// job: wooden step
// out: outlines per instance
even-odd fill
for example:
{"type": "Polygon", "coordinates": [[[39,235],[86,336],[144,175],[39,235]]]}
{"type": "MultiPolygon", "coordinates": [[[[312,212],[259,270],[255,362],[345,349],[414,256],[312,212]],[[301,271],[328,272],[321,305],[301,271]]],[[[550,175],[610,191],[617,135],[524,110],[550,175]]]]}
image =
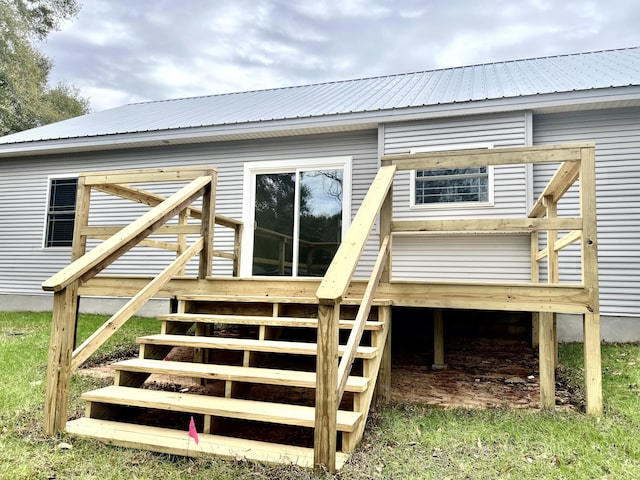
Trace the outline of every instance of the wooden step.
{"type": "MultiPolygon", "coordinates": [[[[244,459],[251,461],[274,464],[296,465],[306,468],[314,468],[313,449],[293,446],[199,433],[199,443],[197,444],[189,437],[187,427],[183,430],[122,423],[111,421],[86,418],[80,418],[67,423],[66,429],[68,433],[80,437],[98,440],[110,445],[147,450],[168,454],[196,457],[208,457],[212,456],[232,460],[244,459]]],[[[336,468],[340,469],[350,457],[346,453],[336,452],[336,468]]]]}
{"type": "MultiPolygon", "coordinates": [[[[317,347],[315,343],[284,341],[241,339],[235,338],[156,334],[137,338],[136,342],[143,345],[156,345],[228,350],[249,351],[271,353],[280,353],[302,355],[317,355],[317,347]]],[[[378,349],[374,347],[359,346],[356,352],[356,358],[371,359],[376,357],[378,349]]],[[[339,355],[344,353],[345,345],[338,345],[339,355]]]]}
{"type": "MultiPolygon", "coordinates": [[[[315,297],[295,297],[273,296],[253,296],[231,295],[180,295],[177,300],[205,302],[235,302],[258,303],[256,302],[269,303],[296,304],[318,304],[318,299],[315,297]]],[[[347,305],[361,305],[362,299],[358,298],[343,298],[340,304],[347,305]]],[[[378,306],[388,306],[392,305],[392,301],[388,299],[374,299],[373,305],[378,306]]]]}
{"type": "MultiPolygon", "coordinates": [[[[187,377],[220,380],[229,380],[242,382],[296,387],[315,388],[316,384],[316,372],[308,372],[289,370],[249,367],[194,363],[143,359],[130,359],[113,364],[112,368],[118,371],[127,372],[139,372],[182,376],[187,377]]],[[[370,380],[364,377],[354,376],[348,376],[346,391],[362,393],[366,390],[370,380]]]]}
{"type": "MultiPolygon", "coordinates": [[[[115,386],[110,386],[82,394],[83,400],[105,404],[141,407],[151,409],[178,411],[195,414],[201,414],[222,417],[306,427],[315,427],[315,408],[297,405],[265,402],[249,400],[174,392],[115,386]]],[[[337,416],[337,430],[351,433],[362,419],[362,413],[339,410],[337,416]]]]}
{"type": "MultiPolygon", "coordinates": [[[[247,315],[202,314],[170,314],[158,316],[158,319],[164,321],[217,324],[266,326],[277,327],[296,327],[317,328],[318,319],[312,318],[284,317],[278,317],[247,315]]],[[[365,330],[381,331],[384,325],[383,322],[375,321],[368,321],[365,325],[365,330]]],[[[340,329],[352,329],[355,322],[352,320],[344,320],[340,319],[339,324],[340,329]]]]}

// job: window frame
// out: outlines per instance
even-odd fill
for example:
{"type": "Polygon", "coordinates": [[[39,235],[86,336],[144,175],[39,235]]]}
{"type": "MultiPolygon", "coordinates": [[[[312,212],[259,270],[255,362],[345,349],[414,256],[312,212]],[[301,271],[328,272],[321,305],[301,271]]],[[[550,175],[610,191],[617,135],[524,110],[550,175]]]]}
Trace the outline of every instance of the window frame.
{"type": "MultiPolygon", "coordinates": [[[[447,202],[425,203],[416,203],[416,189],[417,175],[415,170],[410,170],[410,202],[409,206],[411,210],[428,210],[468,208],[484,208],[494,206],[494,166],[487,166],[487,176],[488,180],[487,191],[487,201],[447,202]]],[[[493,149],[495,144],[488,142],[476,143],[415,147],[410,150],[410,154],[431,152],[461,150],[480,149],[493,149]]]]}
{"type": "MultiPolygon", "coordinates": [[[[260,174],[298,172],[322,169],[343,169],[343,200],[342,223],[342,239],[346,234],[351,222],[352,170],[353,157],[349,156],[335,156],[304,159],[248,162],[244,164],[243,183],[243,210],[242,217],[244,226],[241,247],[241,261],[240,276],[247,278],[273,278],[280,279],[303,278],[318,278],[312,277],[297,276],[295,269],[291,276],[254,276],[252,272],[253,255],[255,198],[256,176],[260,174]]],[[[298,253],[294,247],[294,254],[298,253]]]]}
{"type": "Polygon", "coordinates": [[[73,226],[75,229],[75,216],[77,205],[77,192],[78,174],[58,174],[54,175],[47,176],[47,183],[46,200],[44,212],[44,218],[42,242],[42,248],[47,250],[68,249],[72,247],[73,237],[72,233],[71,244],[69,245],[53,245],[49,246],[48,243],[49,229],[52,211],[50,203],[52,199],[52,192],[53,182],[57,180],[75,180],[76,186],[76,204],[74,204],[73,213],[74,217],[73,226]]]}

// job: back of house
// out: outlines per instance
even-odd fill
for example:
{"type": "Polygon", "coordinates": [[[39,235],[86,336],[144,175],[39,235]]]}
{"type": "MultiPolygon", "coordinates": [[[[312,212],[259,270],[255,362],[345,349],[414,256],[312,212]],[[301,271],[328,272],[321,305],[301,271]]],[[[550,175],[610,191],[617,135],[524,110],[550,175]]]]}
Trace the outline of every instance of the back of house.
{"type": "MultiPolygon", "coordinates": [[[[186,166],[215,166],[218,170],[217,213],[244,221],[240,276],[322,277],[386,155],[465,149],[485,149],[590,142],[596,144],[596,164],[600,289],[603,338],[616,341],[640,340],[640,192],[640,47],[521,60],[259,91],[133,104],[95,113],[0,138],[0,310],[50,310],[51,296],[41,291],[41,283],[70,262],[78,174],[82,172],[186,166]]],[[[525,217],[558,165],[544,164],[399,171],[393,187],[394,219],[409,220],[525,217]]],[[[473,231],[441,235],[394,233],[392,279],[524,283],[532,280],[529,234],[473,231]]],[[[162,269],[171,253],[136,249],[106,271],[116,274],[136,270],[154,275],[162,269]]],[[[145,208],[123,210],[106,195],[96,195],[91,204],[92,225],[128,223],[145,208]]],[[[580,283],[580,251],[568,248],[561,255],[560,283],[580,283]]],[[[356,277],[367,277],[375,263],[379,237],[375,228],[356,271],[356,277]]],[[[113,312],[119,304],[115,299],[103,298],[81,303],[84,311],[113,312]]],[[[567,316],[559,324],[561,339],[581,338],[579,322],[567,316]]],[[[233,246],[233,233],[221,230],[215,236],[216,248],[223,250],[233,246]]],[[[223,258],[214,261],[215,276],[230,276],[234,262],[223,258]]],[[[559,212],[567,214],[577,210],[577,189],[571,189],[559,212]]],[[[168,194],[173,186],[164,184],[156,193],[168,194]]],[[[539,277],[545,281],[547,273],[543,268],[539,277]]]]}

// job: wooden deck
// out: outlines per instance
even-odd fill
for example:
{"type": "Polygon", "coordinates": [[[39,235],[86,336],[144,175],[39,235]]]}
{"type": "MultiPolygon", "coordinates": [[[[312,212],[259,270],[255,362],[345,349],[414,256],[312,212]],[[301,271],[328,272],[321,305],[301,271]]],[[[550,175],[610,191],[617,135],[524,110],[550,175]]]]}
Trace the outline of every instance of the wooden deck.
{"type": "Polygon", "coordinates": [[[389,399],[391,364],[389,335],[392,306],[435,308],[434,337],[435,365],[442,361],[442,309],[462,309],[534,312],[533,339],[539,346],[541,407],[554,408],[557,344],[555,320],[556,313],[581,314],[584,319],[585,382],[587,413],[602,415],[594,148],[592,144],[507,148],[383,156],[381,167],[323,279],[270,278],[238,278],[242,223],[215,213],[217,170],[210,168],[91,173],[80,175],[71,265],[45,282],[42,288],[55,294],[45,409],[45,434],[63,430],[115,444],[188,455],[214,454],[227,457],[251,451],[251,460],[290,462],[336,471],[359,442],[374,394],[381,403],[389,399]],[[558,169],[526,218],[451,219],[447,220],[393,220],[393,178],[401,170],[559,162],[558,169]],[[401,281],[393,280],[391,247],[394,233],[519,232],[531,236],[531,282],[526,284],[401,281]],[[175,311],[160,318],[161,326],[159,334],[140,338],[140,359],[116,365],[116,386],[85,394],[88,405],[86,418],[66,423],[70,374],[151,298],[170,298],[175,311]],[[136,244],[173,251],[177,258],[154,278],[142,275],[110,276],[97,274],[136,244]],[[236,439],[238,434],[227,430],[224,418],[311,429],[313,447],[274,445],[270,454],[268,444],[252,438],[236,439]],[[79,296],[130,297],[130,301],[78,348],[73,345],[79,296]],[[154,207],[130,225],[95,227],[89,225],[91,191],[95,190],[154,207]],[[147,391],[144,386],[149,374],[167,371],[208,382],[224,382],[219,395],[197,395],[147,391]],[[126,419],[139,414],[143,410],[196,416],[204,438],[202,447],[189,449],[174,425],[133,425],[126,419]],[[292,405],[246,398],[246,384],[270,384],[312,390],[312,405],[292,405]],[[575,243],[580,246],[581,278],[578,284],[560,283],[558,253],[575,243]],[[379,226],[379,252],[369,279],[352,278],[376,221],[379,226]],[[256,365],[256,357],[271,361],[280,354],[313,359],[313,371],[284,372],[276,366],[256,365]],[[168,199],[131,186],[131,182],[182,181],[190,182],[168,199]],[[558,216],[558,202],[578,179],[580,208],[578,217],[558,216]],[[235,241],[231,252],[213,251],[213,226],[233,229],[235,241]],[[193,361],[179,365],[163,361],[169,351],[178,345],[193,350],[193,361]],[[216,257],[233,260],[233,277],[214,277],[216,257]],[[215,334],[220,324],[235,325],[236,331],[254,334],[228,339],[215,334]],[[198,276],[184,277],[184,266],[196,255],[199,259],[198,276]],[[87,238],[106,239],[98,247],[86,253],[87,238]],[[297,339],[297,332],[312,330],[314,341],[297,339]],[[221,361],[231,351],[239,354],[238,364],[221,361]],[[156,234],[177,236],[175,242],[152,240],[156,234]],[[546,265],[546,278],[541,281],[540,264],[546,265]],[[203,207],[191,206],[200,197],[203,207]]]}

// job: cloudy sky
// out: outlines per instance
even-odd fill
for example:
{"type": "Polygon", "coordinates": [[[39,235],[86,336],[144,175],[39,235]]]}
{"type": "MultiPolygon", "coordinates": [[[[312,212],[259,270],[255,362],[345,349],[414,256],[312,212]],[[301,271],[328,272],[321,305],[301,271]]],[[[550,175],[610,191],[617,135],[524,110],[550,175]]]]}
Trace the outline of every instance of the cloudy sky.
{"type": "Polygon", "coordinates": [[[640,0],[577,1],[559,0],[80,0],[83,5],[77,18],[63,25],[41,48],[54,62],[52,82],[65,81],[79,88],[81,95],[89,98],[94,112],[127,103],[259,89],[426,70],[524,58],[640,46],[640,0]]]}

